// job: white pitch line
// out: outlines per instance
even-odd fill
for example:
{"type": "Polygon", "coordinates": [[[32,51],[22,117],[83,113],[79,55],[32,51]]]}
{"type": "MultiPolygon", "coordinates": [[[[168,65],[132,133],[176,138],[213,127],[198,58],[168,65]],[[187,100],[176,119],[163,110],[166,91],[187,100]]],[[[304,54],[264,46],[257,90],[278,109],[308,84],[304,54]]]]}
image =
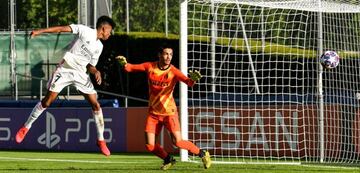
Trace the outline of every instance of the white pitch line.
{"type": "MultiPolygon", "coordinates": [[[[104,163],[108,164],[123,163],[149,163],[149,161],[135,161],[137,162],[131,161],[115,161],[117,162],[111,161],[105,161],[87,160],[74,160],[56,159],[47,159],[29,158],[24,158],[6,157],[0,157],[0,161],[20,160],[23,161],[40,161],[57,162],[64,162],[81,163],[104,163]]],[[[157,161],[152,161],[155,162],[157,161]]]]}
{"type": "MultiPolygon", "coordinates": [[[[216,161],[212,161],[212,163],[219,164],[241,164],[245,165],[243,164],[256,165],[301,165],[301,163],[299,162],[232,162],[216,161]]],[[[197,163],[201,163],[201,161],[190,160],[188,161],[187,162],[197,163]]]]}
{"type": "MultiPolygon", "coordinates": [[[[306,164],[299,162],[226,162],[216,161],[212,161],[212,163],[217,164],[241,164],[258,165],[281,165],[298,166],[307,167],[320,168],[324,168],[333,169],[333,168],[337,169],[354,170],[360,170],[360,167],[356,167],[348,166],[350,167],[340,166],[322,165],[311,165],[304,163],[306,164]]],[[[199,163],[202,161],[198,161],[190,160],[186,162],[199,163]]]]}
{"type": "Polygon", "coordinates": [[[327,168],[331,169],[335,168],[340,169],[355,170],[360,170],[360,168],[358,167],[354,167],[348,166],[350,167],[339,166],[323,165],[311,165],[303,164],[300,166],[306,167],[321,168],[327,168]]]}

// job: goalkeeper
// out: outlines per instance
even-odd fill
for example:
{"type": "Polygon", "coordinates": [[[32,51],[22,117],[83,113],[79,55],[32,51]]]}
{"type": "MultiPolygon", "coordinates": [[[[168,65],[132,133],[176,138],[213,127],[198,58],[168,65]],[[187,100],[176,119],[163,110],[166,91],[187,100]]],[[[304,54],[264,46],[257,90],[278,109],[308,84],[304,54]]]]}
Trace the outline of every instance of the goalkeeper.
{"type": "Polygon", "coordinates": [[[180,125],[176,105],[173,96],[174,87],[179,80],[191,87],[201,78],[201,74],[197,71],[189,71],[190,78],[186,77],[181,71],[171,64],[171,62],[173,55],[173,49],[168,46],[160,47],[158,54],[159,60],[155,62],[147,62],[140,64],[133,64],[127,63],[126,58],[122,56],[116,57],[121,66],[123,66],[126,72],[145,72],[147,73],[149,89],[149,105],[148,114],[145,127],[146,149],[157,156],[164,160],[161,169],[166,170],[175,164],[176,160],[161,147],[159,143],[156,142],[159,134],[161,131],[163,126],[170,132],[174,145],[182,149],[186,149],[192,153],[198,155],[202,160],[205,170],[211,166],[211,161],[209,151],[201,150],[195,145],[191,141],[183,140],[181,136],[180,125]]]}

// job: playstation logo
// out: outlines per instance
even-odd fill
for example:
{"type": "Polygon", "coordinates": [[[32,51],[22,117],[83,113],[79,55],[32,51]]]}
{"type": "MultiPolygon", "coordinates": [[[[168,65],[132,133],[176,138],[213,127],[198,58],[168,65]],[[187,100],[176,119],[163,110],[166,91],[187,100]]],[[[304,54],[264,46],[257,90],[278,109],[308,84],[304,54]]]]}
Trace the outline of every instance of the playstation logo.
{"type": "Polygon", "coordinates": [[[46,147],[50,149],[51,148],[56,145],[60,142],[60,138],[59,135],[55,134],[56,128],[56,123],[55,118],[51,113],[47,112],[46,112],[46,129],[45,133],[40,136],[39,135],[38,141],[40,144],[45,145],[46,145],[46,147]]]}

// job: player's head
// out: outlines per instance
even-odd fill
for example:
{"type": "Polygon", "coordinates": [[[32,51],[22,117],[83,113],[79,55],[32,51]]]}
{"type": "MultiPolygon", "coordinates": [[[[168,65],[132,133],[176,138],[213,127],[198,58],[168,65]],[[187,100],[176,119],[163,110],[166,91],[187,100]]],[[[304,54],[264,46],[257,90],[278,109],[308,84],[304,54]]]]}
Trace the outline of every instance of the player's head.
{"type": "Polygon", "coordinates": [[[168,45],[164,45],[160,47],[158,53],[159,61],[161,65],[170,65],[171,63],[171,62],[173,55],[173,49],[168,45]]]}
{"type": "Polygon", "coordinates": [[[100,34],[100,38],[103,40],[107,40],[111,34],[112,31],[116,26],[115,22],[109,17],[107,16],[103,16],[99,17],[96,24],[96,28],[100,34]]]}

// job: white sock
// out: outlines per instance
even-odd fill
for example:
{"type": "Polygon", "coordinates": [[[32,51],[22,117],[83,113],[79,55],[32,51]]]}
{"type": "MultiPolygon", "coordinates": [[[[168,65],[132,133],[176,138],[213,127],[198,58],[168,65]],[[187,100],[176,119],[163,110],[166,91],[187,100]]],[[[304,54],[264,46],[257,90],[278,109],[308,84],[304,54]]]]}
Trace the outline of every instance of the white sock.
{"type": "Polygon", "coordinates": [[[29,116],[27,121],[25,122],[24,126],[29,129],[30,129],[33,123],[42,113],[46,108],[43,108],[41,102],[38,102],[36,106],[33,109],[29,116]]]}
{"type": "Polygon", "coordinates": [[[104,122],[102,110],[101,108],[99,111],[93,111],[92,113],[95,121],[97,132],[98,141],[99,140],[104,140],[103,134],[104,132],[104,122]]]}

